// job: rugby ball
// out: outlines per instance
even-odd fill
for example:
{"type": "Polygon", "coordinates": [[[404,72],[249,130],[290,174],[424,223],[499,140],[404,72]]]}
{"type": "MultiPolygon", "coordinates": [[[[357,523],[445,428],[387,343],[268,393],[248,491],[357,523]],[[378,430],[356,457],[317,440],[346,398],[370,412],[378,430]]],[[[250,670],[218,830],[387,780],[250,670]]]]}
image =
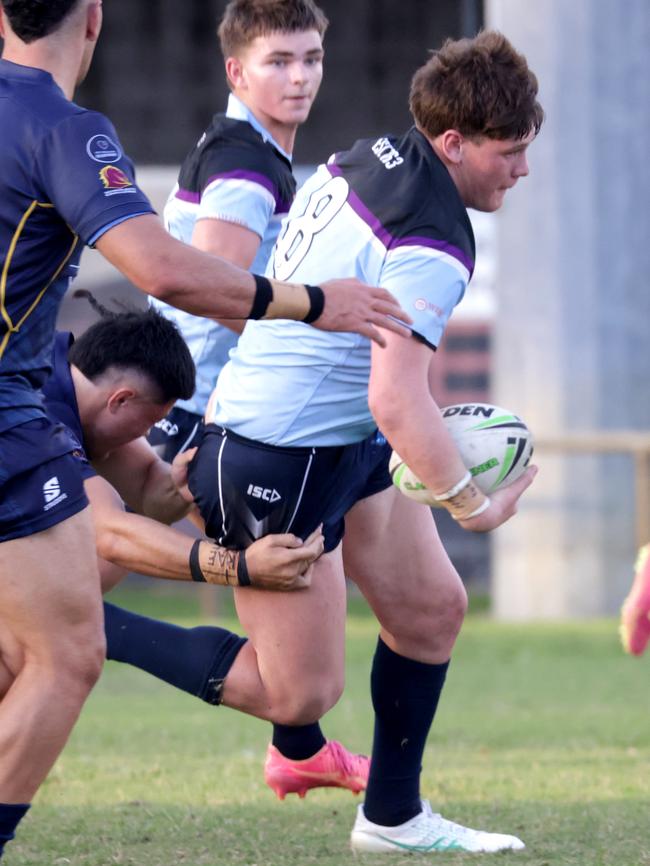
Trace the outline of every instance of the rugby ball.
{"type": "MultiPolygon", "coordinates": [[[[459,450],[462,460],[470,471],[477,486],[485,493],[489,494],[515,481],[525,470],[533,452],[533,436],[521,418],[510,411],[490,404],[476,403],[452,405],[441,409],[444,421],[459,450]]],[[[389,469],[393,482],[403,494],[417,501],[431,505],[435,503],[431,493],[394,451],[390,460],[389,469]]]]}

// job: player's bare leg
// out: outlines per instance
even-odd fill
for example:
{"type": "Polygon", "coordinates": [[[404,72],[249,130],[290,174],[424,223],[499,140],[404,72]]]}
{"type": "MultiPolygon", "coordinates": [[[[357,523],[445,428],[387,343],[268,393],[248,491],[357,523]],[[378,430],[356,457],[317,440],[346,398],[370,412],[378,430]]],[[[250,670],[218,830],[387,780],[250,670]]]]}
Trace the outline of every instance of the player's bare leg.
{"type": "Polygon", "coordinates": [[[392,487],[357,503],[346,518],[347,531],[344,549],[347,574],[358,583],[380,621],[381,631],[373,665],[371,688],[376,721],[372,760],[364,805],[359,807],[351,844],[357,850],[379,853],[412,851],[422,853],[444,850],[493,851],[525,847],[517,837],[472,830],[441,818],[420,795],[420,770],[426,741],[445,679],[448,661],[465,613],[467,594],[441,543],[429,509],[403,497],[392,487]]]}
{"type": "Polygon", "coordinates": [[[357,503],[346,517],[346,534],[343,544],[346,572],[355,581],[373,609],[382,627],[381,637],[396,653],[425,663],[436,664],[448,661],[463,620],[467,603],[465,589],[440,540],[430,509],[401,495],[392,487],[357,503]]]}
{"type": "Polygon", "coordinates": [[[342,787],[357,793],[365,789],[369,764],[368,757],[351,753],[340,743],[325,739],[317,720],[337,701],[343,687],[344,669],[344,632],[346,592],[339,548],[316,561],[311,588],[300,593],[278,594],[244,590],[237,591],[237,605],[240,621],[251,638],[240,652],[225,682],[224,703],[274,721],[273,743],[269,745],[265,765],[265,780],[281,800],[290,792],[303,796],[313,787],[342,787]]]}
{"type": "Polygon", "coordinates": [[[3,628],[23,653],[23,663],[0,705],[0,803],[28,803],[44,779],[65,743],[87,696],[100,673],[104,655],[101,600],[91,517],[88,509],[43,532],[0,544],[0,616],[3,628]]]}
{"type": "Polygon", "coordinates": [[[239,653],[226,679],[223,692],[223,704],[280,724],[299,725],[315,722],[336,703],[342,691],[344,678],[344,645],[346,602],[345,583],[339,547],[315,562],[311,587],[296,593],[276,593],[250,588],[235,590],[237,613],[249,640],[239,653]]]}

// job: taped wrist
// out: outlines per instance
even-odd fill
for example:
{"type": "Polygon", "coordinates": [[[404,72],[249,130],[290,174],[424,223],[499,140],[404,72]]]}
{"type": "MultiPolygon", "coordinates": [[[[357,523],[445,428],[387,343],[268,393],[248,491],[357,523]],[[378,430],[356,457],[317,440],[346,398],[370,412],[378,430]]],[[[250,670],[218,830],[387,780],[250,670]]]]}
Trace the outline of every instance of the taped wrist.
{"type": "Polygon", "coordinates": [[[230,550],[209,542],[197,539],[190,550],[189,564],[192,580],[222,586],[248,586],[251,582],[248,573],[243,552],[230,550]],[[240,560],[244,561],[240,567],[240,560]]]}
{"type": "Polygon", "coordinates": [[[436,495],[435,499],[438,504],[447,509],[456,521],[463,521],[479,515],[489,507],[491,501],[477,486],[472,479],[471,475],[468,471],[465,476],[453,487],[445,493],[436,495]]]}
{"type": "Polygon", "coordinates": [[[286,319],[308,323],[312,323],[322,315],[325,304],[325,295],[321,287],[317,286],[280,282],[253,274],[256,284],[256,293],[254,303],[248,318],[273,320],[278,319],[286,319]]]}

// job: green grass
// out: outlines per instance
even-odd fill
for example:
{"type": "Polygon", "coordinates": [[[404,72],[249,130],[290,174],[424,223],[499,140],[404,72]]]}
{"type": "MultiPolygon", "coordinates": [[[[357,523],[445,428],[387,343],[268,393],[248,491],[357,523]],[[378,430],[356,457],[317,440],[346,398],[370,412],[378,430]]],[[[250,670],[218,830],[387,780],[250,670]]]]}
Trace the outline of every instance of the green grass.
{"type": "MultiPolygon", "coordinates": [[[[475,826],[518,834],[527,842],[526,852],[494,855],[435,854],[433,860],[445,864],[494,863],[498,866],[641,866],[650,863],[650,672],[647,660],[629,659],[619,648],[613,621],[574,624],[503,626],[475,614],[465,624],[425,756],[422,790],[445,816],[475,826]]],[[[346,846],[357,800],[350,793],[331,790],[311,792],[304,802],[292,796],[280,804],[263,784],[261,768],[270,728],[265,724],[223,708],[211,708],[124,666],[109,664],[67,747],[6,854],[7,866],[108,866],[115,863],[136,866],[222,866],[355,866],[416,864],[432,858],[393,856],[353,856],[346,846]]],[[[355,749],[367,750],[373,729],[366,681],[377,629],[359,601],[354,602],[348,628],[348,686],[342,701],[324,720],[325,731],[355,749]]],[[[195,623],[196,605],[191,594],[128,594],[128,604],[195,623]]]]}

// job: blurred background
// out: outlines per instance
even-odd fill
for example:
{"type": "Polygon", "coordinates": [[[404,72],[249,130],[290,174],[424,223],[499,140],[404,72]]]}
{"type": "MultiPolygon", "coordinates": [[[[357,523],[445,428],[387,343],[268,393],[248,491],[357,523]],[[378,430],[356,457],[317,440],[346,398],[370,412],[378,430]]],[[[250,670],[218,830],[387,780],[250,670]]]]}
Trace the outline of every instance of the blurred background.
{"type": "MultiPolygon", "coordinates": [[[[361,137],[401,131],[411,124],[406,101],[411,74],[445,38],[471,35],[484,25],[502,30],[527,57],[540,82],[540,97],[548,118],[529,152],[531,173],[510,194],[498,215],[471,214],[478,240],[478,271],[436,357],[438,402],[491,401],[521,414],[535,433],[539,476],[515,519],[490,538],[463,533],[441,516],[440,529],[469,590],[489,595],[494,614],[501,619],[562,619],[615,613],[628,588],[636,547],[650,537],[650,398],[650,293],[647,286],[650,269],[650,3],[646,0],[535,0],[320,0],[329,20],[324,83],[309,120],[298,136],[295,157],[299,182],[312,166],[361,137]]],[[[151,0],[106,0],[104,30],[91,73],[76,101],[109,114],[138,169],[139,182],[161,209],[181,161],[214,114],[225,107],[227,93],[215,29],[226,2],[151,0]]],[[[91,288],[102,301],[119,300],[141,305],[145,301],[92,251],[85,252],[77,287],[91,288]]],[[[79,332],[92,319],[87,302],[66,298],[59,324],[79,332]]]]}

